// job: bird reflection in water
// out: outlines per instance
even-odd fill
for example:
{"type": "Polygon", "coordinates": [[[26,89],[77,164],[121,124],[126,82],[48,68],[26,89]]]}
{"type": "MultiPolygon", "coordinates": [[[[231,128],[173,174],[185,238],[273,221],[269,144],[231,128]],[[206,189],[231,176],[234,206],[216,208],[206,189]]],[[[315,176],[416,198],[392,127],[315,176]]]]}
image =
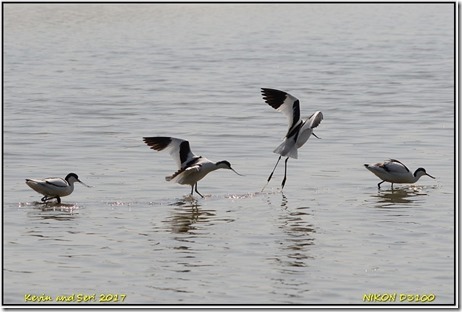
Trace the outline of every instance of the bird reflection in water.
{"type": "Polygon", "coordinates": [[[402,204],[410,205],[420,199],[420,196],[424,196],[428,194],[426,194],[421,187],[412,186],[407,188],[393,189],[384,191],[380,191],[376,194],[371,196],[376,200],[376,208],[386,209],[393,208],[403,208],[402,204]]]}
{"type": "Polygon", "coordinates": [[[192,196],[186,196],[182,199],[171,205],[176,206],[172,211],[172,216],[165,222],[169,222],[171,226],[172,233],[191,233],[198,228],[194,225],[197,223],[207,222],[210,217],[215,215],[215,210],[204,210],[200,208],[201,206],[196,199],[192,196]]]}
{"type": "Polygon", "coordinates": [[[30,203],[20,204],[20,207],[27,206],[33,206],[34,209],[30,210],[27,214],[29,217],[33,218],[50,219],[59,221],[72,220],[78,215],[79,207],[74,204],[67,204],[52,202],[43,203],[41,202],[34,202],[30,203]]]}
{"type": "Polygon", "coordinates": [[[291,267],[304,267],[308,265],[308,261],[314,257],[310,252],[310,246],[314,245],[314,236],[315,230],[313,225],[306,220],[310,218],[309,207],[299,207],[292,210],[289,206],[289,202],[286,196],[283,193],[281,204],[282,209],[277,221],[278,227],[282,232],[284,238],[276,243],[278,244],[280,251],[271,258],[281,265],[285,271],[290,270],[291,267]]]}

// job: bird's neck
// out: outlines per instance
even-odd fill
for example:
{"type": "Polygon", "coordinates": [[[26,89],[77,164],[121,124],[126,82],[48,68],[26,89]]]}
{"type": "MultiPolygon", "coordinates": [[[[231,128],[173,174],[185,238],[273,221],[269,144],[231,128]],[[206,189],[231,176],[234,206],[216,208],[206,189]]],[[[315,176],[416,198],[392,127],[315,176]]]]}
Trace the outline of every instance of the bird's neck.
{"type": "Polygon", "coordinates": [[[423,175],[426,175],[421,172],[423,171],[416,171],[413,176],[414,176],[414,183],[418,181],[423,175]]]}

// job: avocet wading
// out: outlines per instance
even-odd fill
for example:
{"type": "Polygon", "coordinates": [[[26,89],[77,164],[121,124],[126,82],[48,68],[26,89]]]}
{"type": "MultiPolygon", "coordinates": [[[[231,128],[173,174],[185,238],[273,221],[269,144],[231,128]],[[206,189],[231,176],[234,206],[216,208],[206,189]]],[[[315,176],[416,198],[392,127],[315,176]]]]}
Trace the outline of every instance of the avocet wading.
{"type": "Polygon", "coordinates": [[[59,205],[61,202],[61,197],[68,196],[73,192],[74,188],[74,183],[79,182],[87,187],[91,187],[80,181],[76,173],[69,173],[64,179],[56,177],[47,178],[43,179],[26,179],[26,184],[34,190],[41,194],[45,196],[40,200],[43,202],[56,198],[59,205]]]}
{"type": "Polygon", "coordinates": [[[390,160],[383,162],[370,165],[368,164],[363,164],[366,168],[382,180],[378,185],[379,190],[380,189],[380,185],[385,182],[390,182],[393,190],[393,183],[407,183],[411,184],[417,182],[421,177],[425,175],[431,178],[435,179],[436,178],[427,173],[424,168],[419,168],[413,173],[401,162],[395,159],[390,159],[390,160]]]}
{"type": "Polygon", "coordinates": [[[176,182],[185,185],[191,185],[191,195],[193,195],[193,190],[203,198],[204,196],[197,190],[197,183],[209,173],[218,169],[227,169],[231,170],[237,174],[243,176],[232,168],[230,163],[226,160],[220,161],[215,163],[204,157],[196,155],[191,151],[189,141],[172,137],[143,137],[144,142],[154,150],[159,151],[168,150],[177,163],[178,169],[176,172],[169,176],[165,177],[166,180],[176,182]]]}

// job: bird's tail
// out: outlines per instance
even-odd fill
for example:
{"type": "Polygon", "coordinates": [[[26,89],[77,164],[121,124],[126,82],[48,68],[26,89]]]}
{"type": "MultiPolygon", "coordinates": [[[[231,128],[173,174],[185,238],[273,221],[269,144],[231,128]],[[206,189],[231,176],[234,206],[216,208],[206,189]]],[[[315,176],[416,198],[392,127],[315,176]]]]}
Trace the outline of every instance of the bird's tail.
{"type": "Polygon", "coordinates": [[[296,159],[298,158],[298,152],[297,148],[295,144],[287,144],[287,139],[285,139],[273,152],[280,155],[284,157],[290,157],[296,159]]]}
{"type": "Polygon", "coordinates": [[[171,181],[176,182],[178,180],[178,176],[185,171],[183,170],[185,169],[180,169],[174,173],[170,176],[166,176],[165,179],[167,181],[171,181]]]}

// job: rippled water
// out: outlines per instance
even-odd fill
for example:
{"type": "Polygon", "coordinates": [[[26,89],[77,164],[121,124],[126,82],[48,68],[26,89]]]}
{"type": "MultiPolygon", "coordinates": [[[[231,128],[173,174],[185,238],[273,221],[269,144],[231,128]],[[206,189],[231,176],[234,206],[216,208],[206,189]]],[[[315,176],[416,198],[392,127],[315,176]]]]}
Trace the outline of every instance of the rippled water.
{"type": "Polygon", "coordinates": [[[33,295],[56,302],[63,295],[74,303],[86,297],[89,303],[101,303],[101,299],[127,304],[365,304],[367,294],[397,294],[396,304],[401,294],[434,295],[433,305],[455,303],[454,82],[454,5],[351,4],[233,5],[84,5],[4,4],[3,269],[3,304],[28,304],[33,295]],[[322,139],[311,138],[299,152],[299,159],[288,161],[288,180],[283,193],[279,190],[284,168],[281,164],[267,188],[260,192],[278,157],[271,151],[279,144],[287,129],[286,118],[263,102],[260,87],[283,89],[300,98],[303,117],[322,110],[325,118],[315,133],[322,139]],[[204,199],[188,197],[190,187],[167,183],[163,178],[177,170],[168,153],[155,153],[143,143],[142,136],[173,136],[188,139],[195,153],[216,161],[227,159],[245,178],[224,170],[212,173],[198,184],[204,199]],[[412,170],[424,166],[437,180],[424,177],[414,185],[395,185],[393,192],[387,182],[377,191],[378,179],[362,166],[390,158],[400,159],[412,170]],[[74,193],[62,199],[63,204],[42,206],[39,195],[26,186],[23,179],[62,176],[74,171],[90,188],[77,184],[74,193]]]}

